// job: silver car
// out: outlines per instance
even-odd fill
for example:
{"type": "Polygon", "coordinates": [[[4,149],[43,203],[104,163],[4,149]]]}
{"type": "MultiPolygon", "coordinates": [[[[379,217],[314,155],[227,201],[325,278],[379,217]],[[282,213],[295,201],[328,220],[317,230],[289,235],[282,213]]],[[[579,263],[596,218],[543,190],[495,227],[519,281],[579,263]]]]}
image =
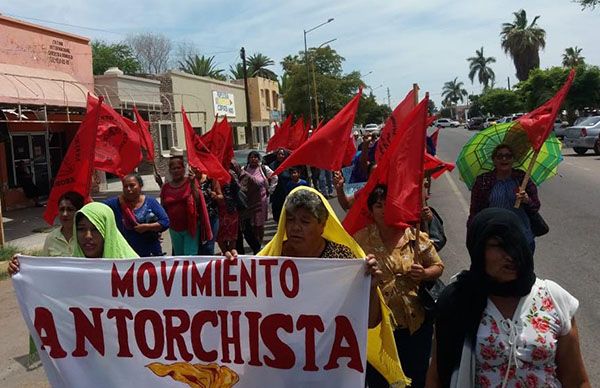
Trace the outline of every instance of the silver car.
{"type": "Polygon", "coordinates": [[[572,148],[577,154],[582,155],[586,153],[588,149],[593,149],[596,155],[600,155],[600,142],[598,142],[600,131],[600,116],[591,116],[580,122],[577,126],[573,126],[566,129],[563,141],[565,147],[572,148]]]}

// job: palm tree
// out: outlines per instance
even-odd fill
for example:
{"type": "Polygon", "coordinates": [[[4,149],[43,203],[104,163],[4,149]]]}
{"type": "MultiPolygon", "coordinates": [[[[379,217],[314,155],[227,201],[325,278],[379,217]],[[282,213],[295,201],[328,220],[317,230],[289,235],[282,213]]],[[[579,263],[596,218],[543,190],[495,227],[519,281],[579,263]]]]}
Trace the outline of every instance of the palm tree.
{"type": "Polygon", "coordinates": [[[484,51],[482,46],[481,49],[476,51],[476,56],[467,58],[469,62],[470,71],[468,76],[472,83],[476,73],[478,76],[479,84],[483,84],[485,90],[490,86],[490,80],[493,85],[495,78],[495,73],[488,65],[497,61],[494,57],[485,57],[483,51],[484,51]]]}
{"type": "Polygon", "coordinates": [[[565,52],[562,56],[562,66],[569,68],[576,67],[577,65],[584,64],[585,57],[581,56],[582,49],[576,46],[574,47],[565,48],[565,52]]]}
{"type": "Polygon", "coordinates": [[[199,76],[203,76],[212,78],[220,80],[226,80],[226,76],[223,74],[224,70],[222,69],[218,69],[214,60],[214,56],[210,57],[200,56],[196,55],[192,56],[191,55],[184,59],[184,62],[179,62],[180,70],[199,76]]]}
{"type": "Polygon", "coordinates": [[[231,76],[233,80],[242,79],[243,79],[244,76],[243,71],[243,64],[241,63],[236,63],[235,66],[230,65],[229,69],[230,75],[231,76]]]}
{"type": "Polygon", "coordinates": [[[266,67],[270,66],[275,65],[275,62],[270,58],[260,53],[256,53],[248,57],[247,63],[248,67],[248,77],[254,77],[256,76],[270,79],[276,81],[278,76],[271,70],[266,67]]]}
{"type": "Polygon", "coordinates": [[[452,105],[456,105],[459,101],[463,102],[465,97],[469,94],[467,92],[464,88],[464,85],[462,81],[458,81],[456,76],[455,79],[451,81],[446,82],[443,87],[442,94],[443,100],[443,104],[447,107],[452,108],[452,105]]]}
{"type": "Polygon", "coordinates": [[[528,26],[527,20],[526,11],[522,9],[513,13],[515,19],[513,23],[503,23],[501,35],[502,38],[501,45],[505,52],[511,56],[515,65],[517,78],[521,81],[527,80],[530,70],[540,67],[539,50],[545,48],[545,30],[536,25],[536,23],[540,16],[536,16],[528,26]]]}

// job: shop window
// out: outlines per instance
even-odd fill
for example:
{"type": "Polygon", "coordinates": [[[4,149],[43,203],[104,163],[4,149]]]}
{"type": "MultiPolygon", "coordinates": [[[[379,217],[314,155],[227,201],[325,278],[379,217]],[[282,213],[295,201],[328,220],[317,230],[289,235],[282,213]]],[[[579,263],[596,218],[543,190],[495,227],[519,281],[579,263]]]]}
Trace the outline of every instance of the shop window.
{"type": "Polygon", "coordinates": [[[168,153],[174,144],[173,127],[172,122],[168,121],[159,121],[160,146],[161,152],[168,153]]]}
{"type": "Polygon", "coordinates": [[[278,103],[278,93],[276,91],[272,91],[272,95],[273,107],[274,110],[279,110],[278,103]]]}
{"type": "Polygon", "coordinates": [[[270,94],[268,90],[265,90],[265,101],[267,109],[270,109],[271,107],[270,98],[270,94]]]}

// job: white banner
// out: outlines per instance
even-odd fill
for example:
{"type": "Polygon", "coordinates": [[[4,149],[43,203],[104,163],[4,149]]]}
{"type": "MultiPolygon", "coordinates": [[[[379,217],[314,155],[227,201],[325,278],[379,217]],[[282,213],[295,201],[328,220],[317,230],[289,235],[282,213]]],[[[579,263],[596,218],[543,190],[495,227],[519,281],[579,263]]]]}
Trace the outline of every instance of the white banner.
{"type": "Polygon", "coordinates": [[[368,309],[369,280],[362,260],[242,257],[229,261],[219,257],[147,258],[131,260],[93,260],[89,259],[20,257],[20,272],[13,277],[13,283],[23,316],[35,341],[48,378],[53,387],[151,387],[155,386],[192,387],[364,387],[368,309]]]}
{"type": "Polygon", "coordinates": [[[234,96],[232,92],[231,93],[219,91],[213,91],[213,101],[214,105],[215,115],[221,116],[236,117],[234,96]]]}

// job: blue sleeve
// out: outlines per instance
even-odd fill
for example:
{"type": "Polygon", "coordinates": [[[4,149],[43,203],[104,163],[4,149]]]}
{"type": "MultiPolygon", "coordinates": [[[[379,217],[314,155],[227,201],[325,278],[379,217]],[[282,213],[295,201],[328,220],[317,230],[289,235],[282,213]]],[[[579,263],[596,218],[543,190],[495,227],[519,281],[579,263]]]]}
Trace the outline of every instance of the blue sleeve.
{"type": "Polygon", "coordinates": [[[170,224],[168,216],[164,209],[161,205],[156,199],[151,197],[147,197],[149,207],[152,211],[158,218],[157,222],[163,227],[163,231],[169,228],[169,224],[170,224]]]}

